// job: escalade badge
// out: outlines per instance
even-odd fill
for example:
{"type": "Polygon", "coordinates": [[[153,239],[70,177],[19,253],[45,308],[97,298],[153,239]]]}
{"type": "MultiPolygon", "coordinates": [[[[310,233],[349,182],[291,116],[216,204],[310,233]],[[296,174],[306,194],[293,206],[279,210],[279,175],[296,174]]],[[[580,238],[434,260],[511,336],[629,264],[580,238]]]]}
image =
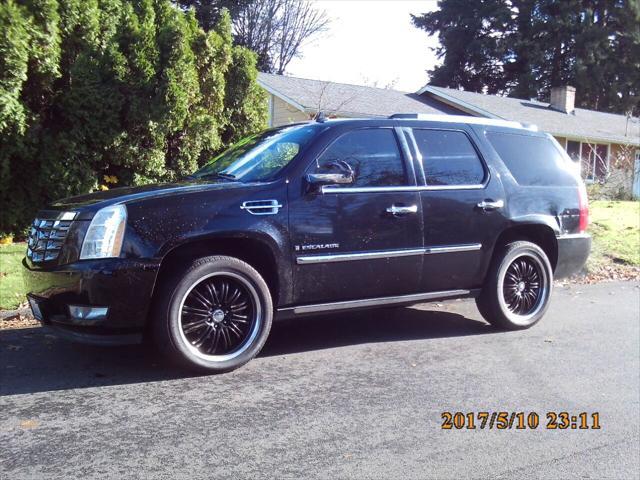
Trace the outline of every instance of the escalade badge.
{"type": "Polygon", "coordinates": [[[329,243],[327,244],[318,244],[298,245],[294,245],[295,251],[321,250],[324,249],[336,249],[340,247],[339,243],[329,243]]]}

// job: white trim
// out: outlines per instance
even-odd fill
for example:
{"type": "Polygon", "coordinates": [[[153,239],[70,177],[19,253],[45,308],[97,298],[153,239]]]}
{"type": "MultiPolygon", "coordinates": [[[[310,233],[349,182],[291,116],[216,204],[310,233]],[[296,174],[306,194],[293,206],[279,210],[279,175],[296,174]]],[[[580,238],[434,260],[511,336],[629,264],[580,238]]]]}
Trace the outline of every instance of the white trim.
{"type": "Polygon", "coordinates": [[[482,117],[497,119],[503,119],[503,118],[488,111],[475,106],[469,103],[435,89],[429,85],[426,85],[417,91],[416,95],[421,95],[425,93],[428,93],[437,97],[446,104],[453,107],[465,110],[482,117]]]}
{"type": "Polygon", "coordinates": [[[566,134],[550,131],[544,130],[545,132],[550,134],[556,137],[562,137],[568,140],[573,141],[589,143],[608,144],[613,144],[627,146],[640,146],[640,145],[637,141],[633,141],[630,139],[627,141],[622,141],[605,137],[585,136],[568,135],[566,134]]]}
{"type": "Polygon", "coordinates": [[[634,155],[633,169],[632,188],[632,196],[637,199],[640,199],[640,148],[635,150],[634,155]]]}
{"type": "Polygon", "coordinates": [[[579,145],[579,156],[578,161],[580,164],[581,167],[582,165],[582,147],[583,143],[580,141],[578,141],[579,145]]]}
{"type": "Polygon", "coordinates": [[[273,94],[269,94],[268,99],[268,127],[273,127],[274,117],[274,96],[273,94]]]}
{"type": "Polygon", "coordinates": [[[258,78],[257,83],[269,93],[287,103],[291,105],[300,111],[305,112],[305,107],[283,94],[279,92],[271,87],[267,85],[258,78]]]}

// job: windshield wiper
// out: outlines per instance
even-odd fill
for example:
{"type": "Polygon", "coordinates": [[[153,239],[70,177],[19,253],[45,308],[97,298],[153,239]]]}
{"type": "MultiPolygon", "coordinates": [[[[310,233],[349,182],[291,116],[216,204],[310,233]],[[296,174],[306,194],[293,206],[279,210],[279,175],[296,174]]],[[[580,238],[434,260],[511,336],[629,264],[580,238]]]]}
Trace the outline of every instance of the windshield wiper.
{"type": "Polygon", "coordinates": [[[214,175],[217,176],[217,177],[232,180],[237,180],[237,179],[236,175],[228,173],[222,172],[218,172],[214,175]]]}
{"type": "Polygon", "coordinates": [[[191,175],[186,178],[191,179],[201,179],[214,177],[215,178],[220,178],[228,180],[236,181],[238,180],[236,176],[232,174],[228,173],[220,172],[210,172],[212,173],[207,173],[199,175],[191,175]]]}

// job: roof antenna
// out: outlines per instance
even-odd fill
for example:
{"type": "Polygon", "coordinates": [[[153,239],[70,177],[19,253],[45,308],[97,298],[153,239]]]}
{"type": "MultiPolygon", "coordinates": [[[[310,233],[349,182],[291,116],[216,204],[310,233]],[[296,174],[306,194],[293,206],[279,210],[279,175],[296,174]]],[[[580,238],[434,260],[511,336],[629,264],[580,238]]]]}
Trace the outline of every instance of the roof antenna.
{"type": "Polygon", "coordinates": [[[315,115],[314,119],[316,122],[323,123],[327,120],[325,115],[324,112],[320,111],[315,115]]]}

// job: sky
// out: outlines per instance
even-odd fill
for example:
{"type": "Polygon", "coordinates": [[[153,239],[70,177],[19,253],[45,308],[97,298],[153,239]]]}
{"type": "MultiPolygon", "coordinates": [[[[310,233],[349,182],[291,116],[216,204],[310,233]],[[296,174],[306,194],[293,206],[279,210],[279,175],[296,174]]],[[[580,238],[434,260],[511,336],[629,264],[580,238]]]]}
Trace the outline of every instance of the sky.
{"type": "Polygon", "coordinates": [[[429,49],[438,45],[437,37],[428,37],[426,32],[415,27],[411,22],[410,14],[424,13],[436,9],[436,1],[422,0],[313,0],[316,8],[325,10],[331,21],[328,31],[303,46],[301,58],[294,58],[288,66],[286,74],[298,77],[353,84],[386,87],[409,92],[416,91],[429,81],[426,71],[432,68],[438,63],[434,52],[429,49]]]}

